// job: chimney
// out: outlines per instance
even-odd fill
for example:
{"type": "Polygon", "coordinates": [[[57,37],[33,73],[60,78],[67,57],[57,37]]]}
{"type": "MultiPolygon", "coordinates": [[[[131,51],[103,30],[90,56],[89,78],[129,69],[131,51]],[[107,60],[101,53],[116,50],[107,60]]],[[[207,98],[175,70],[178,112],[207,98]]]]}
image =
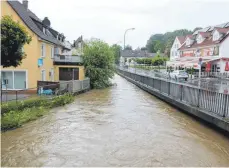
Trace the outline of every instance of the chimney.
{"type": "Polygon", "coordinates": [[[27,9],[28,11],[28,0],[23,0],[23,2],[22,3],[26,10],[27,9]]]}

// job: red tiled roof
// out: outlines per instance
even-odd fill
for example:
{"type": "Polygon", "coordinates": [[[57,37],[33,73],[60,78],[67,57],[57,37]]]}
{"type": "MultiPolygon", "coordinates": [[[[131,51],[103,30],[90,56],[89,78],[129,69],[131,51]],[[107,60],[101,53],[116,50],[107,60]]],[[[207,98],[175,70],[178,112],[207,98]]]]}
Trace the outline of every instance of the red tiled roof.
{"type": "Polygon", "coordinates": [[[225,33],[225,34],[229,31],[229,27],[227,28],[216,28],[216,30],[220,33],[225,33]]]}
{"type": "Polygon", "coordinates": [[[209,32],[201,32],[197,33],[202,35],[202,37],[207,38],[205,37],[210,37],[211,35],[211,33],[209,32]]]}
{"type": "Polygon", "coordinates": [[[185,42],[186,36],[177,36],[177,37],[181,44],[183,44],[185,42]]]}
{"type": "Polygon", "coordinates": [[[210,36],[207,37],[203,42],[198,44],[196,41],[189,47],[184,44],[178,49],[180,50],[189,49],[196,48],[200,47],[213,45],[221,43],[227,38],[229,38],[229,34],[228,34],[221,39],[216,41],[212,41],[212,37],[210,36]]]}

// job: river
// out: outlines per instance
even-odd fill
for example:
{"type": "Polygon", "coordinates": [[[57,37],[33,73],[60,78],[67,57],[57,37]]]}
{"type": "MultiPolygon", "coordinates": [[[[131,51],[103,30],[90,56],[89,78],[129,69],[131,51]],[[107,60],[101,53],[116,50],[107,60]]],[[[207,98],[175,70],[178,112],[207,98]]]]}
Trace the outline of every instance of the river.
{"type": "Polygon", "coordinates": [[[73,103],[62,107],[53,109],[50,113],[35,121],[26,124],[22,127],[14,130],[1,133],[1,160],[2,166],[88,166],[229,166],[229,139],[211,128],[191,117],[174,108],[162,101],[138,88],[121,77],[116,75],[112,81],[118,85],[102,90],[92,90],[88,92],[77,96],[73,103]]]}

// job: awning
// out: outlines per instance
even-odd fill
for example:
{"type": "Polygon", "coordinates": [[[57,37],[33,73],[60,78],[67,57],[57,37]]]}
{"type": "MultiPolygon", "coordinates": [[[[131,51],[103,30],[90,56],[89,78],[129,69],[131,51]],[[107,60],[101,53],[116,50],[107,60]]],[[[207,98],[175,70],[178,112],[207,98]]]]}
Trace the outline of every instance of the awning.
{"type": "MultiPolygon", "coordinates": [[[[190,68],[199,68],[199,58],[189,58],[185,59],[182,59],[174,61],[168,61],[166,62],[166,66],[173,67],[180,67],[178,66],[185,68],[183,67],[190,68]]],[[[209,59],[203,58],[202,59],[202,64],[209,62],[210,62],[220,59],[220,58],[209,59]]]]}

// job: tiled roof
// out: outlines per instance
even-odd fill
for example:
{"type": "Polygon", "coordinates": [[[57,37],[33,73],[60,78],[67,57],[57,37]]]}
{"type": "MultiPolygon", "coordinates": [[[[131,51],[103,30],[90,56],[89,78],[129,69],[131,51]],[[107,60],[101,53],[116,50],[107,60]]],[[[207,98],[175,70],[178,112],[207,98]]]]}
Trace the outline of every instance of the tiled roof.
{"type": "Polygon", "coordinates": [[[35,14],[30,11],[26,9],[25,8],[19,1],[7,1],[8,3],[15,11],[23,21],[28,27],[30,29],[37,35],[42,39],[55,44],[63,46],[62,45],[62,43],[56,39],[51,36],[45,35],[37,26],[32,19],[33,18],[39,19],[35,14]]]}
{"type": "Polygon", "coordinates": [[[199,32],[199,35],[200,33],[202,37],[206,38],[211,36],[211,33],[209,32],[199,32]]]}
{"type": "Polygon", "coordinates": [[[186,36],[177,36],[178,39],[181,45],[182,44],[185,42],[186,36]]]}
{"type": "Polygon", "coordinates": [[[227,38],[229,38],[229,34],[225,35],[222,39],[215,41],[212,40],[212,37],[210,37],[206,38],[203,42],[198,44],[196,41],[189,47],[184,44],[179,48],[179,50],[190,49],[200,47],[214,45],[221,43],[227,38]]]}
{"type": "MultiPolygon", "coordinates": [[[[198,44],[195,39],[193,39],[194,41],[190,46],[186,46],[184,43],[179,49],[180,50],[189,49],[201,47],[206,46],[215,45],[221,43],[227,38],[229,38],[229,27],[227,27],[227,25],[229,22],[215,26],[211,26],[215,28],[213,29],[208,29],[212,27],[208,27],[201,30],[199,30],[198,34],[201,34],[204,39],[205,37],[204,41],[198,44]],[[219,40],[215,41],[212,40],[212,31],[214,32],[214,30],[217,30],[218,32],[223,34],[223,35],[219,40]],[[205,30],[206,30],[206,31],[202,31],[205,30]],[[210,31],[207,30],[212,30],[210,31]]],[[[185,37],[190,37],[191,39],[196,36],[193,35],[188,35],[185,37]]]]}
{"type": "Polygon", "coordinates": [[[225,28],[216,28],[216,30],[220,33],[222,33],[227,34],[225,33],[229,32],[229,27],[225,28]]]}

